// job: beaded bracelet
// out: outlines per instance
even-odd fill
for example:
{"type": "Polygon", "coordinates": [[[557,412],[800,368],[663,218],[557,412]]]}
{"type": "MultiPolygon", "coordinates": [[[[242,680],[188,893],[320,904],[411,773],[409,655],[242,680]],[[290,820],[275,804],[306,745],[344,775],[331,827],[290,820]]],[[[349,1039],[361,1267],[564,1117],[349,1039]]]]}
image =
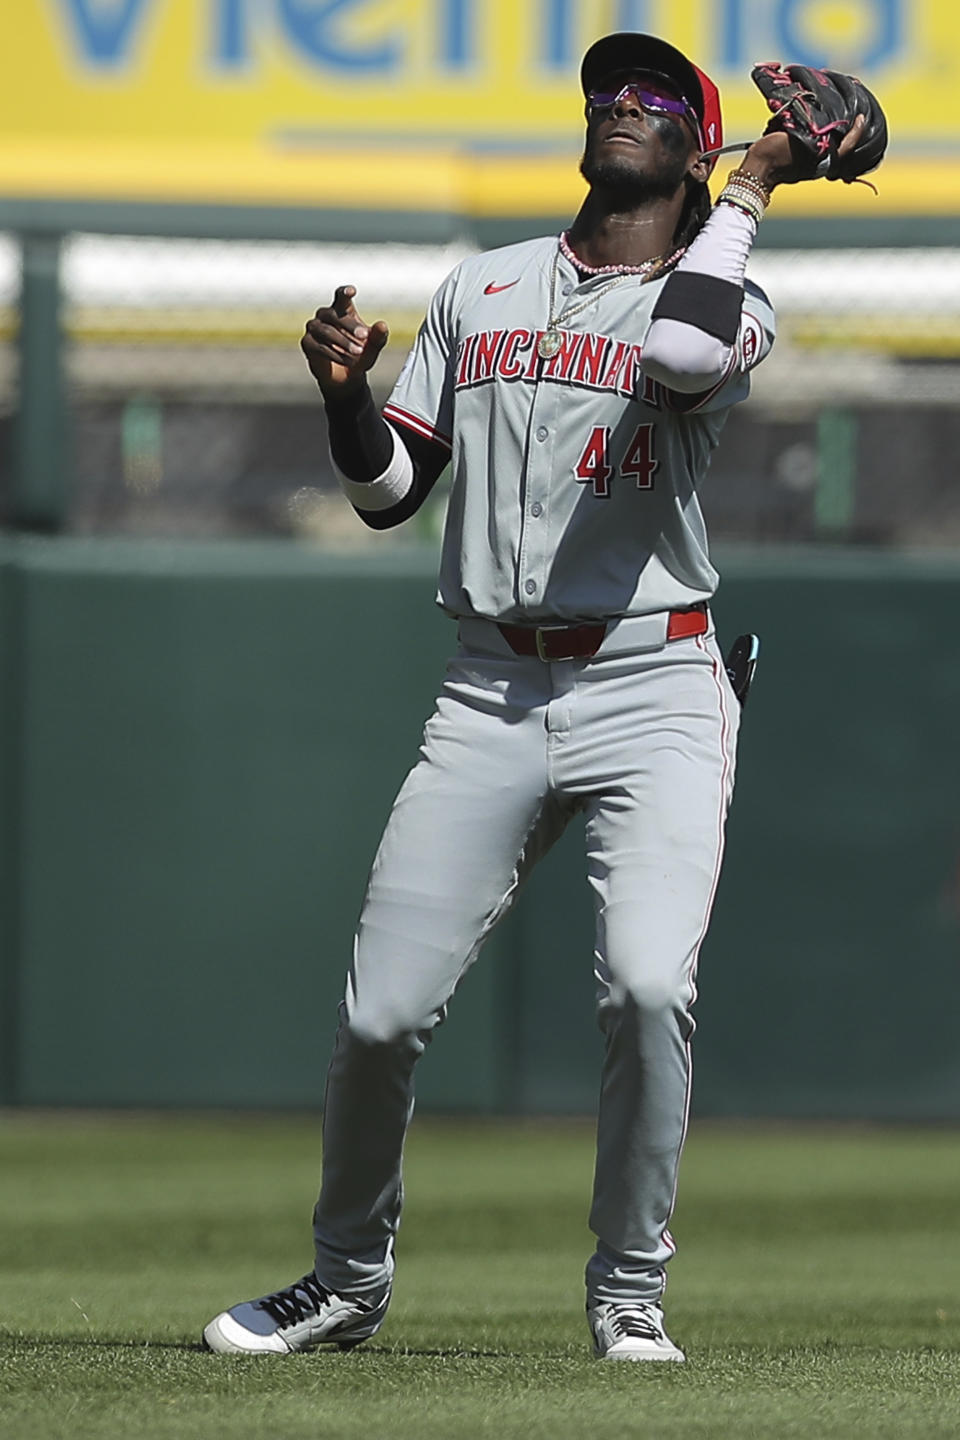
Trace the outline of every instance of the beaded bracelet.
{"type": "Polygon", "coordinates": [[[725,187],[718,197],[716,204],[736,209],[752,218],[758,226],[763,217],[764,211],[762,205],[746,193],[740,194],[730,188],[725,187]]]}
{"type": "Polygon", "coordinates": [[[772,198],[772,190],[758,177],[741,169],[735,169],[727,176],[727,184],[731,183],[752,191],[765,206],[769,204],[772,198]]]}
{"type": "Polygon", "coordinates": [[[766,205],[756,192],[729,179],[718,197],[718,203],[732,204],[744,210],[755,218],[758,224],[763,218],[766,209],[766,205]]]}
{"type": "Polygon", "coordinates": [[[759,224],[772,197],[769,189],[759,178],[739,169],[731,172],[718,198],[718,202],[733,206],[754,219],[759,224]]]}

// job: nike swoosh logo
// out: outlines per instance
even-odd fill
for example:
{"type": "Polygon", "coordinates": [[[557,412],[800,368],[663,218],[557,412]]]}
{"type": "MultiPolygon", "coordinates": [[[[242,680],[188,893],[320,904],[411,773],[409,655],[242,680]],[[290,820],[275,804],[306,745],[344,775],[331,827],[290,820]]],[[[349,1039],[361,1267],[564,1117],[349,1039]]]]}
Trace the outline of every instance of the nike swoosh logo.
{"type": "Polygon", "coordinates": [[[514,285],[518,283],[518,279],[503,285],[498,285],[491,282],[485,288],[484,295],[492,295],[510,288],[514,285]]]}

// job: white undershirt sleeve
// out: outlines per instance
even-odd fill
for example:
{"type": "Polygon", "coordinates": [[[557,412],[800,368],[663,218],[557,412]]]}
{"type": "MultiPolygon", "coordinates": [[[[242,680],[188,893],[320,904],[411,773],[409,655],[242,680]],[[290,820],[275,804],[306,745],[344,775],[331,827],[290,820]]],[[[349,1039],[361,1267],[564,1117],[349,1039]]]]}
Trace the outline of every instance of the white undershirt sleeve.
{"type": "MultiPolygon", "coordinates": [[[[652,321],[642,342],[643,370],[669,389],[689,393],[705,392],[716,386],[733,368],[737,347],[723,341],[692,324],[668,318],[659,318],[652,321]]],[[[704,274],[743,287],[747,261],[758,229],[755,219],[733,206],[724,204],[715,206],[704,226],[679,263],[675,270],[704,274]]]]}

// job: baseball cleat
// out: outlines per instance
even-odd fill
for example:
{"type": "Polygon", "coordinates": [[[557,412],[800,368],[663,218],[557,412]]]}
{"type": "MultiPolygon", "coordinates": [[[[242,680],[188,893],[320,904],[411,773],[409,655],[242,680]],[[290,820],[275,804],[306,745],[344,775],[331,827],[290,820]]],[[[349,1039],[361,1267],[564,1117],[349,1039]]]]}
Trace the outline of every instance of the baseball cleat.
{"type": "Polygon", "coordinates": [[[207,1348],[218,1353],[271,1353],[284,1354],[307,1351],[326,1343],[334,1344],[341,1350],[349,1350],[374,1334],[383,1322],[390,1296],[389,1292],[376,1304],[354,1297],[340,1296],[324,1288],[312,1272],[287,1288],[252,1301],[241,1303],[218,1315],[204,1328],[203,1339],[207,1348]]]}
{"type": "Polygon", "coordinates": [[[665,1332],[662,1308],[655,1302],[603,1302],[588,1307],[587,1314],[594,1341],[594,1353],[597,1358],[615,1360],[684,1362],[686,1357],[665,1332]]]}

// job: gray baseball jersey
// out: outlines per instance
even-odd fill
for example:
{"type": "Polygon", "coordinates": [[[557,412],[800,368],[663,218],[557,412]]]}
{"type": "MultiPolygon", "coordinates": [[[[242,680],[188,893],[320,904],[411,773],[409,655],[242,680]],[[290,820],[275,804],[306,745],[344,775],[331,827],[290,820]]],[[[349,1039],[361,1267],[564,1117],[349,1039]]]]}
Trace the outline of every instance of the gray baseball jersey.
{"type": "Polygon", "coordinates": [[[705,396],[677,395],[643,374],[641,342],[665,279],[644,282],[636,275],[581,278],[550,236],[496,250],[462,262],[440,287],[383,415],[451,449],[452,485],[442,550],[438,600],[451,614],[509,621],[582,620],[659,612],[709,599],[717,585],[697,493],[730,407],[749,392],[749,370],[768,352],[774,337],[774,315],[764,293],[748,282],[739,338],[726,378],[705,396]],[[558,309],[559,346],[551,358],[541,358],[537,349],[552,317],[558,309]]]}

